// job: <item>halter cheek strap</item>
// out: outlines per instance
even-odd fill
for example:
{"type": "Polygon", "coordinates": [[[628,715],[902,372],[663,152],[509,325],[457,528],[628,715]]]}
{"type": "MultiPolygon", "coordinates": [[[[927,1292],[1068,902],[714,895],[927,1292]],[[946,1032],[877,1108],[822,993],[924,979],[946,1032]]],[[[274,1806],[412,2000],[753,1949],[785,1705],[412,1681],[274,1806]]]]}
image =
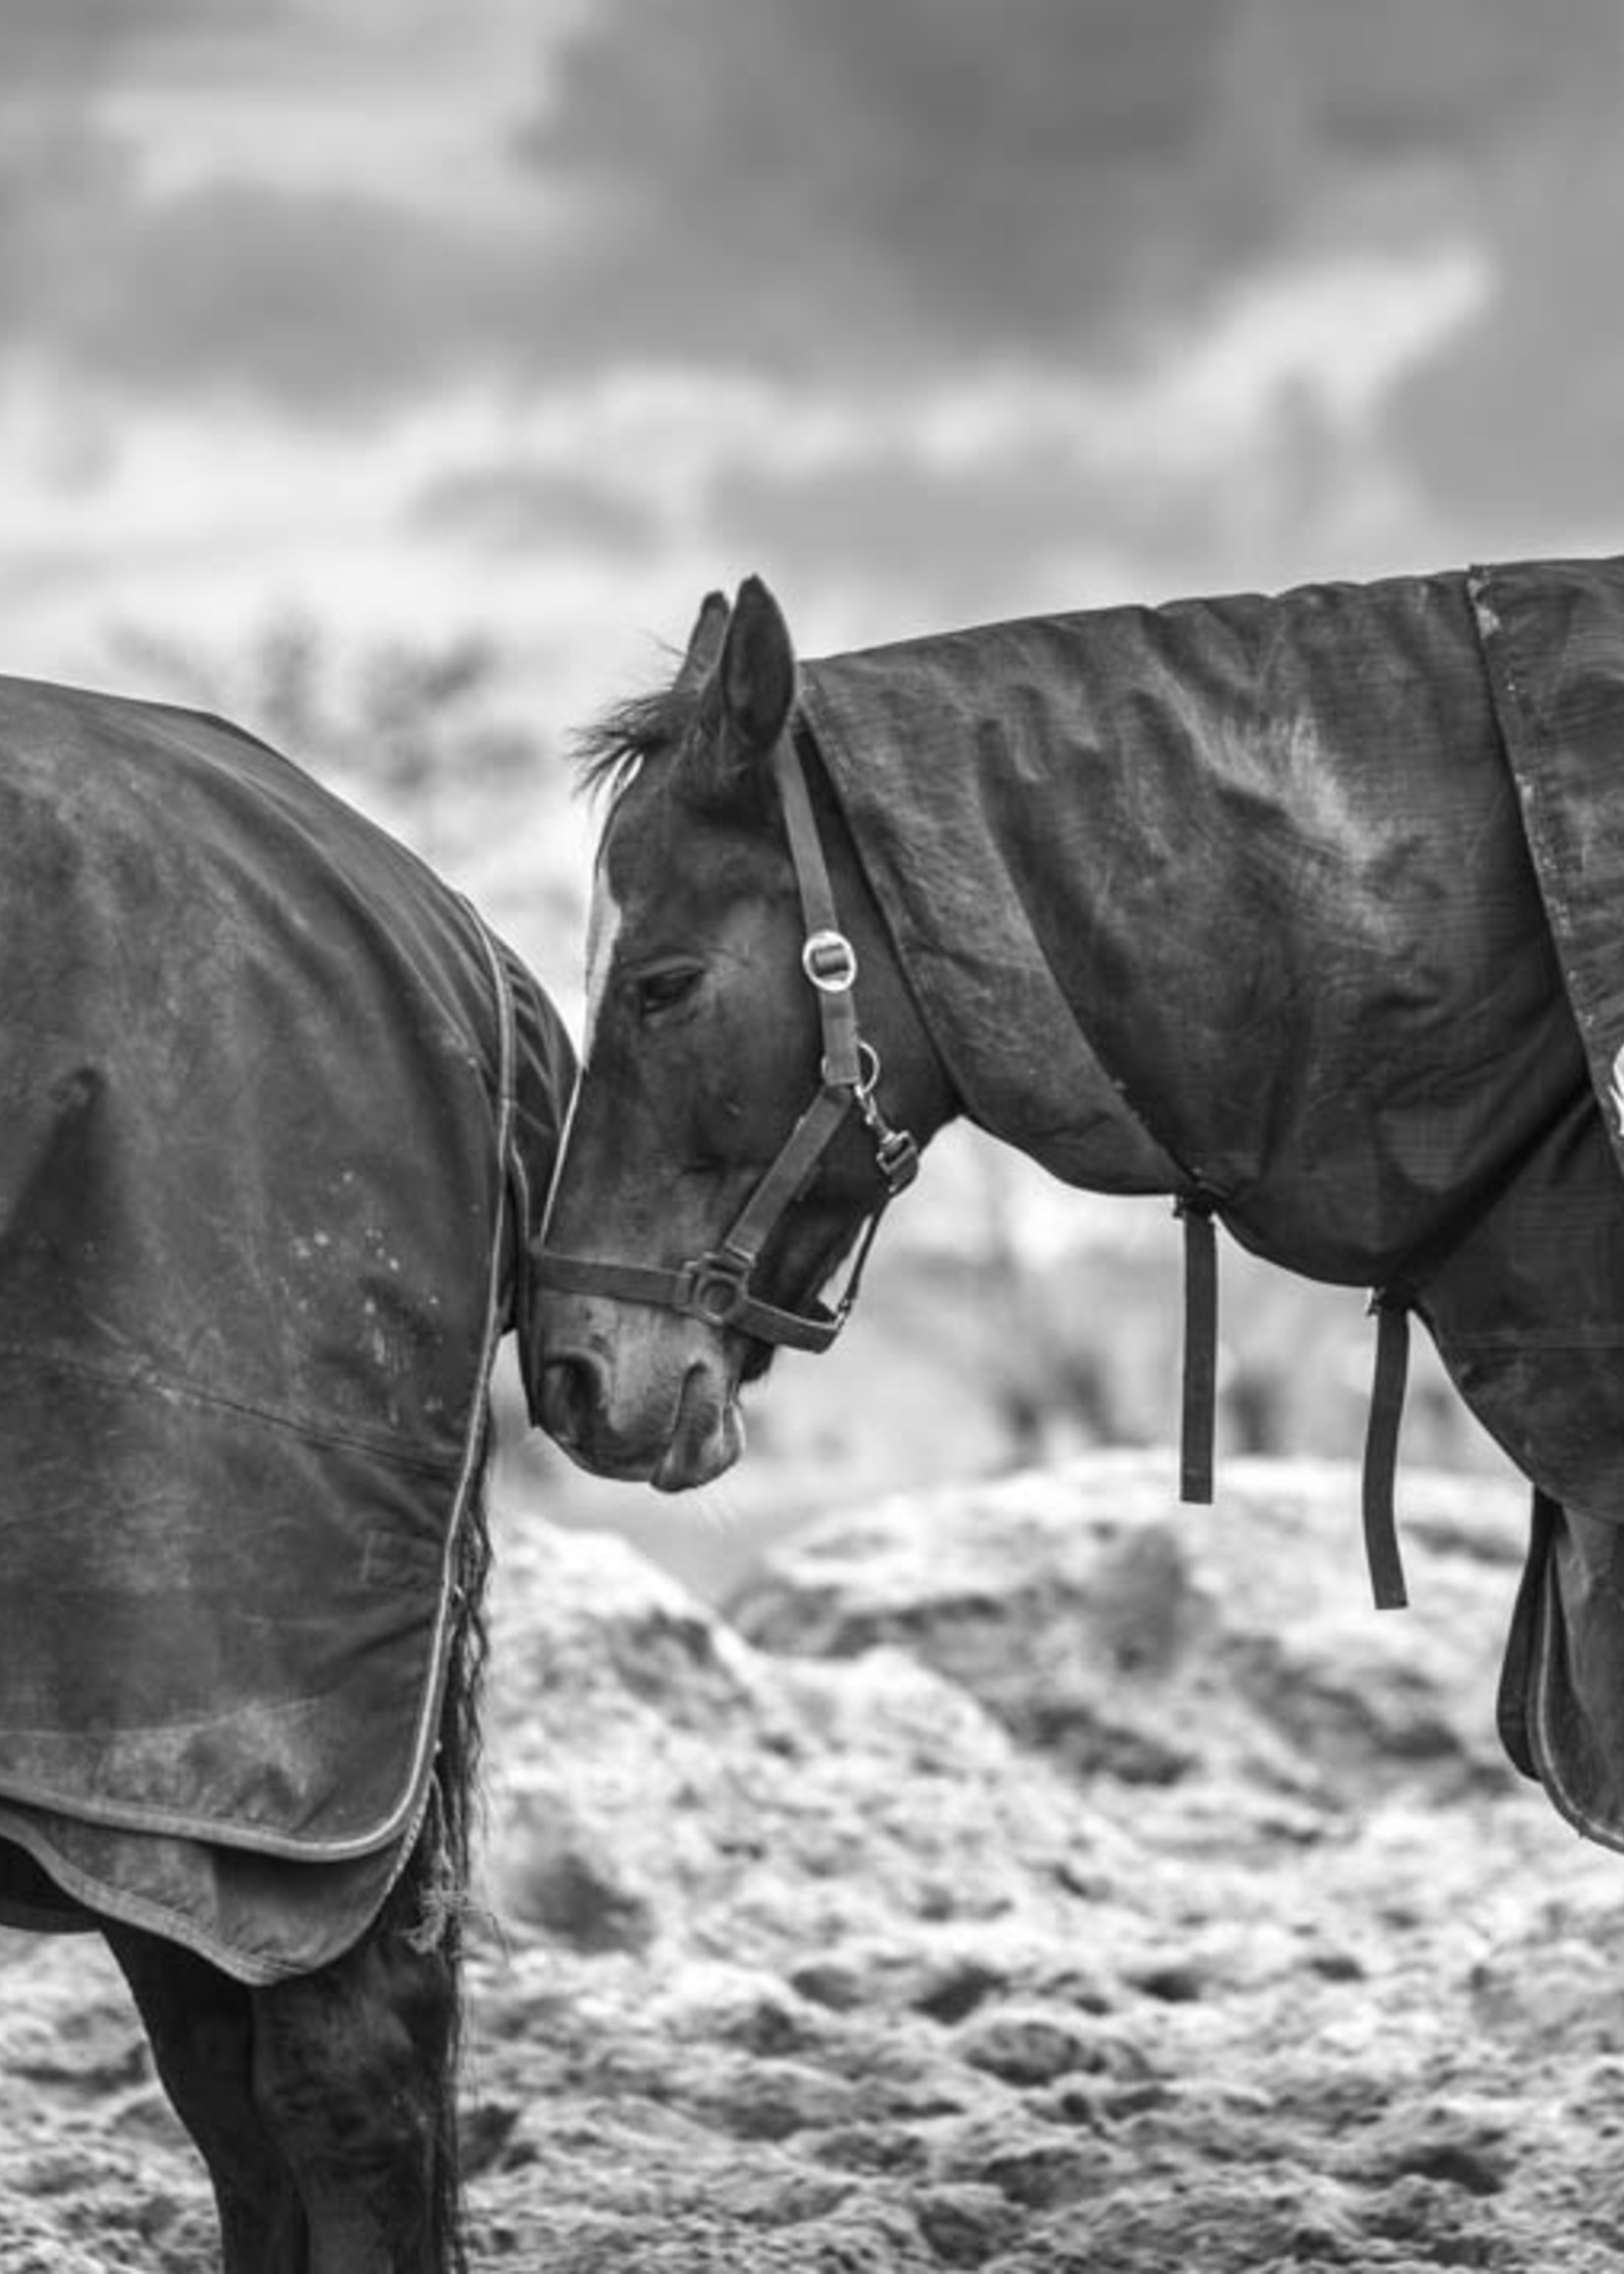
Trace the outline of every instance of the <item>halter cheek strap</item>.
{"type": "Polygon", "coordinates": [[[878,1054],[861,1036],[853,992],[858,962],[849,939],[840,928],[827,867],[799,755],[785,732],[771,756],[805,925],[800,966],[816,994],[821,1035],[820,1086],[719,1246],[675,1269],[570,1256],[544,1246],[534,1253],[532,1282],[539,1286],[668,1309],[716,1326],[735,1328],[760,1340],[817,1352],[833,1343],[856,1300],[864,1265],[886,1205],[914,1179],[919,1149],[911,1135],[889,1125],[875,1095],[881,1070],[878,1054]],[[770,1237],[808,1185],[854,1107],[869,1133],[885,1193],[865,1220],[843,1291],[833,1309],[815,1302],[801,1312],[771,1304],[753,1291],[751,1281],[770,1237]]]}

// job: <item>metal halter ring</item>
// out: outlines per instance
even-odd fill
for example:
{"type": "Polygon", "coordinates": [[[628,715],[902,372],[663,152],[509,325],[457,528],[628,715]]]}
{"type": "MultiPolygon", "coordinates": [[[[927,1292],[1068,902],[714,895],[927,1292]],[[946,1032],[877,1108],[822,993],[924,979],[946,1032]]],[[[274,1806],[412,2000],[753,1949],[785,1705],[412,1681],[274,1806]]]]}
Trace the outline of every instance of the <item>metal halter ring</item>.
{"type": "Polygon", "coordinates": [[[834,929],[821,929],[810,934],[803,944],[801,955],[802,967],[810,983],[822,993],[844,994],[852,988],[857,972],[857,961],[854,949],[844,934],[834,929]]]}
{"type": "Polygon", "coordinates": [[[737,1270],[719,1266],[710,1258],[696,1269],[691,1288],[689,1306],[693,1313],[712,1325],[725,1325],[741,1307],[747,1296],[742,1276],[737,1270]]]}

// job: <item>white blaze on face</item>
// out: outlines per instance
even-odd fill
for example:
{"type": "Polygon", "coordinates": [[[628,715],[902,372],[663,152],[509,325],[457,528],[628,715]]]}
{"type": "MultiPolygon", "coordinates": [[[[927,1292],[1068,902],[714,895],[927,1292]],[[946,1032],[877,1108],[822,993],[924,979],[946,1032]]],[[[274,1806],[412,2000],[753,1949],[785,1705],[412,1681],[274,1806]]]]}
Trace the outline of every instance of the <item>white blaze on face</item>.
{"type": "Polygon", "coordinates": [[[624,913],[609,888],[606,866],[600,864],[595,880],[588,926],[586,1005],[582,1060],[583,1070],[591,1062],[624,913]]]}

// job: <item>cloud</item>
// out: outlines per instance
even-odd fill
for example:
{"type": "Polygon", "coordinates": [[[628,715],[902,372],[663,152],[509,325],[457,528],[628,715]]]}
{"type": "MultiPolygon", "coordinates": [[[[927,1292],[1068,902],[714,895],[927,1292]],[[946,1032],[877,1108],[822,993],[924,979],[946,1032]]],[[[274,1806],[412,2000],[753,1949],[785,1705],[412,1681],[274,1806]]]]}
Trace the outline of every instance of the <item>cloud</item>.
{"type": "Polygon", "coordinates": [[[504,279],[498,264],[474,258],[464,230],[365,195],[334,190],[302,195],[253,183],[201,188],[106,220],[102,257],[59,321],[58,342],[82,368],[167,396],[230,388],[303,409],[376,415],[393,400],[456,378],[488,355],[501,320],[504,279]]]}
{"type": "Polygon", "coordinates": [[[658,537],[661,517],[656,501],[625,484],[616,485],[589,471],[542,463],[521,455],[454,465],[429,479],[409,511],[410,525],[422,536],[455,542],[489,557],[569,546],[585,547],[597,554],[628,554],[658,537]]]}
{"type": "Polygon", "coordinates": [[[1480,183],[1479,202],[1496,265],[1497,288],[1446,355],[1411,374],[1389,407],[1394,442],[1406,452],[1433,508],[1459,530],[1464,550],[1617,549],[1624,512],[1624,314],[1615,285],[1624,227],[1624,150],[1618,138],[1616,100],[1624,86],[1623,72],[1609,89],[1612,101],[1552,126],[1537,164],[1480,183]]]}
{"type": "MultiPolygon", "coordinates": [[[[83,101],[114,79],[160,84],[199,79],[219,81],[243,70],[275,78],[290,70],[319,84],[349,75],[359,58],[386,68],[402,52],[435,40],[446,14],[439,0],[253,0],[253,5],[221,5],[219,0],[7,0],[0,17],[0,88],[9,95],[27,84],[62,87],[83,101]]],[[[501,14],[503,0],[468,0],[471,23],[501,14]]]]}
{"type": "Polygon", "coordinates": [[[1181,230],[1174,217],[1200,129],[1214,45],[1235,6],[1145,10],[1123,0],[1016,0],[997,10],[900,0],[882,9],[847,0],[810,10],[778,0],[735,11],[714,0],[605,9],[560,56],[552,94],[520,143],[545,184],[573,198],[583,217],[582,241],[554,283],[599,352],[658,339],[667,353],[785,370],[903,362],[1100,335],[1142,292],[1144,245],[1155,239],[1193,287],[1206,221],[1181,230]]]}
{"type": "Polygon", "coordinates": [[[204,0],[23,0],[0,16],[0,439],[9,514],[0,567],[20,608],[54,560],[54,625],[130,595],[212,621],[284,592],[329,609],[437,620],[453,608],[534,623],[567,675],[603,637],[683,632],[698,590],[752,563],[789,579],[806,636],[834,644],[1008,609],[1443,559],[1612,513],[1624,451],[1624,316],[1608,288],[1624,201],[1613,135],[1624,20],[1614,0],[270,0],[251,13],[204,0]]]}
{"type": "Polygon", "coordinates": [[[140,151],[128,138],[76,118],[30,144],[13,142],[0,154],[0,302],[11,361],[49,361],[102,391],[122,389],[156,403],[232,396],[311,419],[374,418],[480,371],[516,375],[546,352],[536,309],[534,246],[504,223],[353,186],[291,187],[259,179],[212,179],[152,195],[140,151]]]}
{"type": "Polygon", "coordinates": [[[1496,185],[1558,176],[1567,122],[1618,84],[1621,22],[1610,0],[602,0],[543,37],[543,19],[504,0],[472,0],[453,48],[441,11],[425,0],[321,11],[310,0],[224,15],[207,0],[21,0],[0,42],[71,87],[76,57],[106,98],[63,108],[50,131],[0,142],[0,301],[13,341],[159,398],[233,390],[312,416],[373,414],[473,376],[536,390],[616,365],[766,373],[788,382],[994,370],[1014,360],[1080,375],[1134,366],[1150,341],[1196,333],[1248,282],[1362,250],[1404,250],[1500,226],[1496,185]]]}
{"type": "MultiPolygon", "coordinates": [[[[305,0],[221,11],[214,0],[164,0],[137,10],[124,0],[22,0],[0,16],[0,312],[6,320],[7,363],[43,360],[91,382],[177,402],[225,391],[306,417],[377,413],[479,369],[521,370],[538,349],[536,202],[502,155],[502,119],[519,36],[510,0],[475,0],[455,26],[437,0],[351,0],[334,12],[305,0]]],[[[526,70],[538,41],[522,38],[526,70]]]]}
{"type": "Polygon", "coordinates": [[[1618,23],[1606,0],[1559,0],[1537,16],[1519,0],[1381,0],[1353,10],[1340,0],[1011,0],[995,9],[978,0],[824,0],[814,11],[793,0],[619,0],[583,21],[520,145],[545,184],[575,197],[584,219],[578,253],[551,284],[578,339],[610,354],[659,340],[668,353],[774,368],[938,368],[942,360],[1105,356],[1172,318],[1192,324],[1240,279],[1318,244],[1345,247],[1379,218],[1361,183],[1401,182],[1380,224],[1390,239],[1464,225],[1474,173],[1516,164],[1617,60],[1618,23]]]}
{"type": "MultiPolygon", "coordinates": [[[[59,86],[83,94],[87,74],[98,74],[144,45],[192,36],[210,22],[210,0],[145,0],[138,10],[123,0],[8,0],[0,21],[0,84],[13,95],[22,88],[59,86]]],[[[282,8],[256,9],[258,17],[283,15],[282,8]]]]}
{"type": "Polygon", "coordinates": [[[1430,256],[1354,261],[1235,292],[1199,336],[1112,379],[1036,375],[1020,367],[975,380],[850,395],[843,428],[829,413],[809,435],[781,398],[778,450],[760,419],[716,463],[697,515],[724,558],[777,560],[805,591],[831,584],[884,618],[877,629],[841,622],[839,639],[889,637],[903,628],[1208,586],[1367,572],[1401,564],[1413,498],[1384,439],[1380,408],[1395,380],[1472,318],[1484,286],[1479,262],[1466,248],[1430,256]]]}
{"type": "MultiPolygon", "coordinates": [[[[1466,262],[1475,276],[1471,321],[1456,302],[1415,354],[1377,376],[1368,406],[1385,431],[1384,477],[1408,496],[1420,545],[1558,544],[1582,528],[1616,529],[1624,465],[1624,312],[1610,287],[1624,224],[1624,15],[1612,0],[1213,0],[1199,8],[1152,0],[891,0],[758,1],[746,12],[720,0],[609,0],[580,24],[519,144],[542,185],[580,217],[575,243],[543,278],[567,356],[609,362],[644,355],[768,374],[786,386],[917,387],[1021,368],[1040,382],[1125,389],[1224,330],[1234,305],[1264,294],[1347,293],[1362,264],[1466,262]]],[[[831,533],[849,527],[834,492],[806,503],[831,533]]],[[[1341,331],[1349,367],[1361,368],[1359,309],[1350,303],[1341,331]]],[[[1236,372],[1241,389],[1273,386],[1266,358],[1236,372]]],[[[1323,403],[1337,377],[1322,368],[1308,392],[1323,403]]]]}

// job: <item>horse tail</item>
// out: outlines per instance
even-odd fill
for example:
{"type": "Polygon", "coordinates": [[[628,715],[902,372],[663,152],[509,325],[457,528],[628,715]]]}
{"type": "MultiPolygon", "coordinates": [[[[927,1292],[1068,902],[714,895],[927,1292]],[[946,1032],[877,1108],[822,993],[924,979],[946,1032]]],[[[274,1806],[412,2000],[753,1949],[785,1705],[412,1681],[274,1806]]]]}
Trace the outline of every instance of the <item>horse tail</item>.
{"type": "Polygon", "coordinates": [[[488,1487],[494,1438],[488,1407],[475,1488],[468,1494],[453,1554],[453,1606],[434,1771],[427,1814],[399,1886],[408,1936],[419,1949],[435,1953],[443,1968],[447,1996],[442,2060],[436,2065],[435,2188],[432,2210],[435,2262],[449,2274],[466,2274],[457,2103],[464,2024],[463,1959],[473,1837],[481,1818],[482,1699],[490,1648],[486,1597],[491,1564],[488,1487]]]}

